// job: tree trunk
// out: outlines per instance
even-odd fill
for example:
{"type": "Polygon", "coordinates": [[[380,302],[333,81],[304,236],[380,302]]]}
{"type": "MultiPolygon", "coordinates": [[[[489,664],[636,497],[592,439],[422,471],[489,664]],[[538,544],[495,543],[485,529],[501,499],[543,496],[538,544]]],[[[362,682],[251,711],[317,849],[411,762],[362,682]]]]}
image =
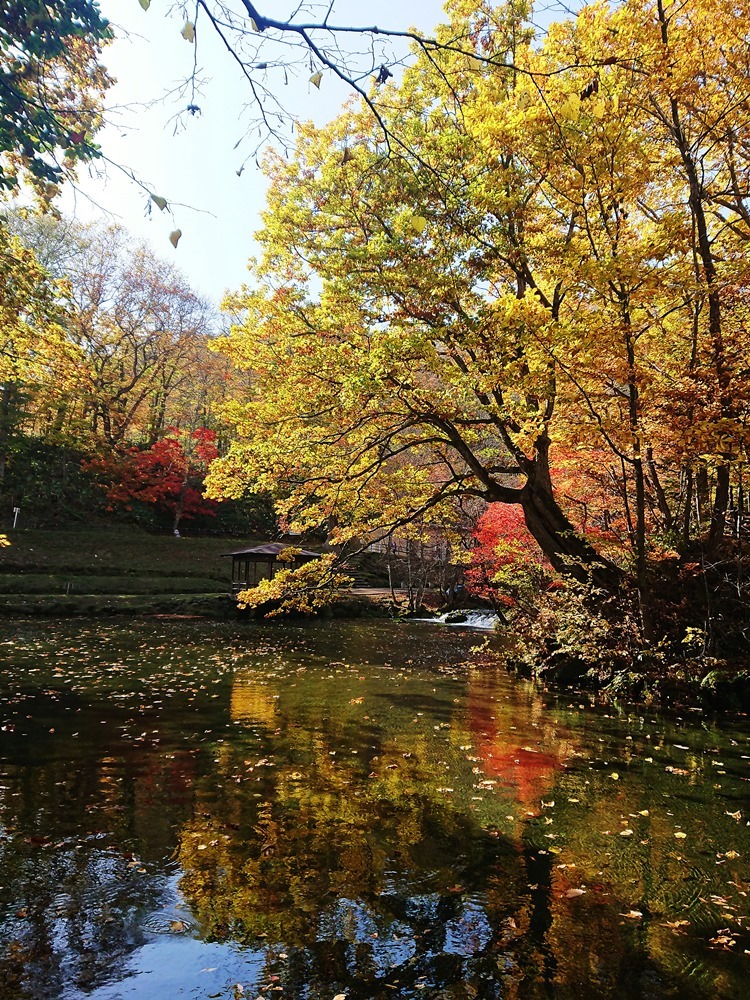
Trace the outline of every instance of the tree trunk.
{"type": "Polygon", "coordinates": [[[624,581],[624,574],[615,564],[603,557],[586,541],[578,535],[550,492],[538,489],[530,480],[521,491],[521,504],[527,528],[555,569],[583,583],[590,583],[610,593],[616,593],[624,581]]]}
{"type": "Polygon", "coordinates": [[[690,541],[693,498],[694,493],[693,488],[693,473],[691,468],[688,464],[684,471],[684,502],[681,531],[680,546],[681,555],[688,550],[690,541]]]}
{"type": "MultiPolygon", "coordinates": [[[[537,439],[534,459],[526,463],[527,482],[516,494],[524,515],[526,527],[552,565],[556,570],[585,584],[592,584],[610,593],[617,593],[626,577],[615,564],[600,555],[575,529],[554,498],[549,462],[550,441],[545,432],[537,439]]],[[[486,496],[489,501],[508,502],[506,495],[498,491],[498,496],[486,496]]]]}
{"type": "Polygon", "coordinates": [[[730,493],[730,470],[728,465],[723,465],[718,467],[716,475],[716,483],[707,548],[708,552],[713,555],[717,553],[724,536],[730,493]]]}
{"type": "Polygon", "coordinates": [[[674,527],[674,517],[662,485],[653,457],[653,451],[651,445],[646,448],[646,464],[648,469],[649,477],[658,508],[663,520],[665,530],[671,532],[674,527]]]}

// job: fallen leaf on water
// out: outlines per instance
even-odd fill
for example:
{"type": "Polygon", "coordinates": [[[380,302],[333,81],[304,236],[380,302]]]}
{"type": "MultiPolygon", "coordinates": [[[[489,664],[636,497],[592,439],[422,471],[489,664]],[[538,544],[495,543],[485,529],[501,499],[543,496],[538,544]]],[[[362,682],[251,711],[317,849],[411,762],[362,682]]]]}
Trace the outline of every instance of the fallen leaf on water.
{"type": "Polygon", "coordinates": [[[718,932],[717,936],[710,939],[710,944],[719,946],[727,950],[735,946],[736,942],[735,938],[731,936],[731,932],[727,927],[718,932]]]}
{"type": "Polygon", "coordinates": [[[573,898],[585,894],[585,890],[576,888],[570,888],[566,893],[566,898],[573,898]]]}

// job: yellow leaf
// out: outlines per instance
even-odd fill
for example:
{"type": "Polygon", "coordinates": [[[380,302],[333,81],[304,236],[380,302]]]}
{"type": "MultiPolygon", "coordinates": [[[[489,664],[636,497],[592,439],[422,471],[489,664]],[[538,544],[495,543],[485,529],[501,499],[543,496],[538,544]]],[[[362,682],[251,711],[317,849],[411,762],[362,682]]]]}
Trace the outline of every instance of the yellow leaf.
{"type": "Polygon", "coordinates": [[[685,839],[688,835],[682,831],[678,831],[674,833],[674,837],[678,839],[685,839]]]}
{"type": "Polygon", "coordinates": [[[517,95],[517,102],[518,106],[522,109],[526,109],[530,106],[532,102],[532,98],[530,94],[527,90],[520,90],[517,95]]]}
{"type": "Polygon", "coordinates": [[[250,25],[253,32],[259,33],[259,29],[257,24],[253,17],[250,17],[250,25]]]}
{"type": "Polygon", "coordinates": [[[195,38],[195,27],[194,23],[187,20],[181,32],[182,37],[188,42],[193,43],[195,38]]]}
{"type": "Polygon", "coordinates": [[[417,234],[421,234],[424,230],[427,224],[427,220],[421,216],[413,216],[410,221],[410,226],[417,234]]]}
{"type": "Polygon", "coordinates": [[[169,234],[169,240],[172,245],[176,248],[182,235],[181,229],[176,229],[169,234]]]}
{"type": "Polygon", "coordinates": [[[151,199],[157,206],[163,212],[167,206],[167,200],[159,195],[151,194],[151,199]]]}
{"type": "Polygon", "coordinates": [[[558,110],[561,117],[571,121],[577,119],[579,115],[581,102],[577,94],[570,94],[558,110]]]}
{"type": "Polygon", "coordinates": [[[319,71],[310,76],[310,82],[318,89],[320,89],[323,73],[319,71]]]}
{"type": "Polygon", "coordinates": [[[610,776],[612,780],[619,780],[619,775],[617,772],[613,772],[610,776]]]}
{"type": "Polygon", "coordinates": [[[139,0],[139,3],[141,7],[144,11],[147,11],[150,6],[151,0],[139,0]]]}

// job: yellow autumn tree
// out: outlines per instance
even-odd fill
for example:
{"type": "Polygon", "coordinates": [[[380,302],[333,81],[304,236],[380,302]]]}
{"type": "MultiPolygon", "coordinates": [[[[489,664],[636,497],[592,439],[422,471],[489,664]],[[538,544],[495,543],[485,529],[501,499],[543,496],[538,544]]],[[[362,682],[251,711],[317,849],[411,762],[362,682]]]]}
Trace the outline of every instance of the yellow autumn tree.
{"type": "Polygon", "coordinates": [[[277,494],[282,510],[300,527],[335,519],[350,535],[397,525],[466,496],[521,506],[527,526],[555,568],[613,592],[633,579],[646,630],[650,565],[656,548],[677,545],[686,552],[696,536],[715,554],[725,534],[731,489],[739,486],[748,447],[748,389],[741,359],[748,346],[744,249],[749,230],[742,198],[750,84],[740,25],[750,26],[748,9],[713,0],[672,5],[634,0],[617,8],[594,3],[537,38],[526,5],[455,2],[437,39],[471,41],[483,60],[469,60],[459,47],[425,52],[379,104],[385,122],[373,122],[369,109],[351,108],[325,129],[302,128],[295,160],[266,159],[271,185],[253,291],[242,290],[230,303],[243,320],[222,344],[235,363],[255,373],[254,395],[228,412],[238,432],[235,445],[213,474],[214,490],[230,493],[255,478],[277,494]],[[597,490],[609,522],[625,526],[604,543],[576,529],[576,497],[557,487],[570,474],[583,491],[597,490]]]}
{"type": "Polygon", "coordinates": [[[40,418],[43,412],[51,413],[75,383],[83,360],[78,349],[68,340],[66,329],[65,288],[53,280],[29,249],[0,224],[0,482],[4,476],[8,453],[9,437],[29,397],[34,396],[36,410],[40,418]]]}

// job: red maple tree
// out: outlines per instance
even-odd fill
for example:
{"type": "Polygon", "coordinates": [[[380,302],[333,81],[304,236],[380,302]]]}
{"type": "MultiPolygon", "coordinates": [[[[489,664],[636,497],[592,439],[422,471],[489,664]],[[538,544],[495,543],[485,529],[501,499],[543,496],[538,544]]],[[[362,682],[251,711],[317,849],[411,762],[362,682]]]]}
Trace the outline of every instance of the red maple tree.
{"type": "Polygon", "coordinates": [[[184,432],[174,428],[168,428],[165,436],[145,451],[134,446],[118,454],[88,462],[85,467],[95,474],[106,490],[110,510],[120,507],[131,510],[135,502],[144,503],[171,515],[173,532],[178,535],[181,521],[199,515],[215,516],[217,504],[203,495],[204,480],[210,464],[218,455],[215,432],[201,427],[191,432],[184,432]]]}
{"type": "Polygon", "coordinates": [[[490,602],[495,607],[514,607],[532,577],[539,577],[547,567],[542,552],[526,527],[520,507],[497,503],[489,506],[480,518],[473,534],[475,545],[472,551],[471,563],[465,573],[465,584],[470,593],[490,602]]]}

